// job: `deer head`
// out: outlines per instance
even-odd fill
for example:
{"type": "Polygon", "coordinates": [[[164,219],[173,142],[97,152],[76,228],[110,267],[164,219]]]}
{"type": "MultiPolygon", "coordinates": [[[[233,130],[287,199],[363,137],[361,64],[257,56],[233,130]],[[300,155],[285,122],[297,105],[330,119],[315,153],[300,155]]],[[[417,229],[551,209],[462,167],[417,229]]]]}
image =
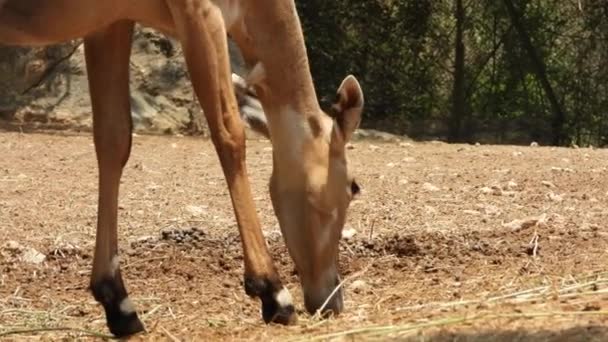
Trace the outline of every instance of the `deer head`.
{"type": "MultiPolygon", "coordinates": [[[[346,146],[360,122],[364,103],[363,93],[355,76],[347,76],[337,90],[336,99],[332,106],[330,115],[319,110],[304,117],[293,110],[282,111],[280,120],[276,118],[277,126],[273,128],[269,127],[266,117],[261,110],[253,110],[254,106],[241,110],[242,116],[252,129],[268,137],[272,142],[275,151],[273,155],[274,162],[270,185],[270,196],[289,252],[295,263],[302,285],[307,310],[313,314],[327,301],[324,311],[338,313],[343,309],[342,291],[338,290],[328,299],[339,283],[338,260],[339,242],[350,202],[361,190],[349,171],[346,155],[346,146]]],[[[251,80],[263,85],[263,77],[251,80]]]]}

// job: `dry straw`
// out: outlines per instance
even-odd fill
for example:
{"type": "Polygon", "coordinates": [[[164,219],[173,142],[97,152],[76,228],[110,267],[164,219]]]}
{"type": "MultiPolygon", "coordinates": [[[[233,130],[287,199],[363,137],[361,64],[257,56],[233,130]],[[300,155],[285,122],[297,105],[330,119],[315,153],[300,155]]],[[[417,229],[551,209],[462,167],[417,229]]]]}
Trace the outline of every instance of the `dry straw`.
{"type": "MultiPolygon", "coordinates": [[[[307,336],[295,339],[292,341],[313,341],[351,338],[372,339],[381,339],[399,337],[429,329],[503,319],[515,320],[522,319],[537,319],[559,317],[595,317],[608,316],[608,310],[590,310],[588,311],[562,311],[499,313],[486,312],[460,316],[446,317],[420,323],[407,323],[395,325],[382,325],[363,327],[341,331],[307,336]]],[[[484,298],[463,301],[443,302],[430,303],[393,309],[393,313],[414,311],[422,309],[437,309],[453,308],[461,306],[478,305],[487,307],[498,304],[518,304],[534,302],[541,302],[548,299],[563,300],[574,297],[591,301],[591,297],[608,293],[608,272],[599,272],[575,281],[563,282],[560,288],[550,285],[542,286],[501,295],[484,298]]]]}

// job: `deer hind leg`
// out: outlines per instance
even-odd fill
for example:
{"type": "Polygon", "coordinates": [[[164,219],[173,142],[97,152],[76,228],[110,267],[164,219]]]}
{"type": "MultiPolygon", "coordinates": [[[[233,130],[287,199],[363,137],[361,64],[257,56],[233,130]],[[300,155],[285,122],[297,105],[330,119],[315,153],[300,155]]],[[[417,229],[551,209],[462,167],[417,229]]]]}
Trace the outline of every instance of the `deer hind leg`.
{"type": "Polygon", "coordinates": [[[125,288],[119,267],[117,240],[117,215],[119,186],[122,170],[129,157],[131,145],[131,124],[129,89],[129,63],[133,22],[118,22],[105,29],[85,38],[85,53],[93,111],[94,140],[99,168],[99,197],[96,241],[91,282],[91,289],[95,299],[103,305],[109,329],[115,336],[126,336],[142,331],[143,326],[136,313],[125,288]]]}
{"type": "Polygon", "coordinates": [[[245,137],[244,128],[239,116],[232,83],[227,51],[226,33],[220,10],[209,1],[203,0],[168,0],[169,6],[175,22],[178,35],[182,43],[184,54],[194,89],[203,108],[228,186],[243,246],[245,270],[245,289],[247,294],[261,299],[264,321],[288,324],[294,322],[296,317],[291,297],[287,289],[283,287],[268,250],[263,236],[253,200],[245,162],[245,137]]]}

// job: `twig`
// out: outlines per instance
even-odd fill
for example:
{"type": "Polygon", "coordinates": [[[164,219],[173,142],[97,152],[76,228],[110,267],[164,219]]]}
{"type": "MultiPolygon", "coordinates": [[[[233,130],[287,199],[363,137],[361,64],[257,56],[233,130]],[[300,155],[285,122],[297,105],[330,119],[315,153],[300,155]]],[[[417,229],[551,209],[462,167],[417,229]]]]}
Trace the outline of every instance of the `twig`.
{"type": "Polygon", "coordinates": [[[321,307],[318,309],[313,317],[313,319],[318,319],[321,317],[322,313],[328,304],[329,302],[339,290],[346,282],[363,274],[367,272],[367,270],[372,266],[371,262],[369,265],[364,268],[364,269],[349,276],[343,279],[334,289],[327,298],[321,307]]]}
{"type": "Polygon", "coordinates": [[[372,222],[370,226],[370,227],[369,239],[370,243],[373,237],[374,228],[376,220],[375,217],[372,221],[372,222]]]}
{"type": "Polygon", "coordinates": [[[539,236],[537,232],[535,231],[533,237],[529,243],[529,245],[533,245],[532,250],[532,256],[535,257],[537,256],[538,249],[539,243],[538,245],[539,237],[539,236]]]}
{"type": "Polygon", "coordinates": [[[376,326],[353,329],[339,332],[301,338],[294,341],[310,341],[327,340],[340,337],[351,337],[356,335],[369,337],[393,334],[402,334],[408,332],[418,331],[425,328],[446,326],[464,323],[469,323],[480,320],[501,319],[529,319],[546,317],[567,316],[575,317],[578,316],[608,316],[608,311],[581,311],[567,312],[558,311],[554,312],[539,312],[519,313],[497,314],[480,314],[468,317],[457,317],[447,318],[420,324],[410,324],[395,326],[376,326]]]}
{"type": "Polygon", "coordinates": [[[173,312],[170,306],[166,307],[168,308],[169,313],[174,320],[178,319],[177,318],[173,312]]]}
{"type": "Polygon", "coordinates": [[[22,95],[26,94],[33,89],[41,85],[48,76],[62,63],[67,60],[71,58],[78,49],[83,43],[81,40],[79,43],[75,45],[73,49],[67,54],[53,63],[52,65],[45,69],[44,73],[41,76],[35,83],[31,85],[20,94],[22,95]]]}
{"type": "Polygon", "coordinates": [[[161,308],[163,307],[162,303],[161,305],[158,305],[151,310],[146,313],[143,315],[142,316],[142,320],[145,320],[152,315],[161,308]]]}
{"type": "MultiPolygon", "coordinates": [[[[410,306],[395,309],[395,312],[415,310],[431,307],[436,307],[441,308],[484,303],[491,303],[511,300],[515,302],[529,301],[536,297],[536,298],[548,294],[552,287],[548,285],[538,287],[516,292],[483,299],[463,300],[448,302],[436,302],[410,306]]],[[[581,284],[577,284],[562,288],[549,293],[555,293],[559,298],[566,296],[568,293],[593,286],[608,284],[608,279],[602,278],[603,274],[597,274],[585,278],[590,279],[592,276],[598,279],[594,281],[589,281],[581,284]]],[[[603,293],[606,290],[595,290],[595,291],[580,293],[576,293],[576,295],[590,295],[603,293]]]]}
{"type": "Polygon", "coordinates": [[[87,336],[91,336],[108,340],[109,339],[115,339],[115,337],[113,336],[100,333],[83,329],[67,327],[47,327],[45,328],[38,328],[15,330],[11,330],[3,332],[0,332],[0,337],[5,337],[10,335],[39,333],[40,332],[66,331],[70,332],[76,332],[87,335],[87,336]]]}
{"type": "Polygon", "coordinates": [[[161,325],[160,328],[164,333],[169,338],[174,342],[181,342],[181,341],[167,330],[163,327],[161,325]]]}
{"type": "Polygon", "coordinates": [[[50,313],[46,311],[33,311],[21,309],[8,309],[6,310],[0,311],[0,316],[8,314],[19,313],[19,314],[38,315],[47,315],[50,313]]]}

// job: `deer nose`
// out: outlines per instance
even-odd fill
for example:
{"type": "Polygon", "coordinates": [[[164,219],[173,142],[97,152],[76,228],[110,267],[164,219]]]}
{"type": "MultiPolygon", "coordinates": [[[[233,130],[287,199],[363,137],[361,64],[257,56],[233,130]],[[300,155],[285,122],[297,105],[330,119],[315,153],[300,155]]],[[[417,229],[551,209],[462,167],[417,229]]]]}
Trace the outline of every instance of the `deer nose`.
{"type": "Polygon", "coordinates": [[[316,314],[319,310],[322,316],[326,317],[332,314],[336,315],[342,312],[344,306],[343,299],[343,293],[342,288],[336,289],[340,282],[339,276],[333,283],[333,285],[322,288],[316,291],[305,291],[304,298],[306,310],[312,315],[316,314]]]}

